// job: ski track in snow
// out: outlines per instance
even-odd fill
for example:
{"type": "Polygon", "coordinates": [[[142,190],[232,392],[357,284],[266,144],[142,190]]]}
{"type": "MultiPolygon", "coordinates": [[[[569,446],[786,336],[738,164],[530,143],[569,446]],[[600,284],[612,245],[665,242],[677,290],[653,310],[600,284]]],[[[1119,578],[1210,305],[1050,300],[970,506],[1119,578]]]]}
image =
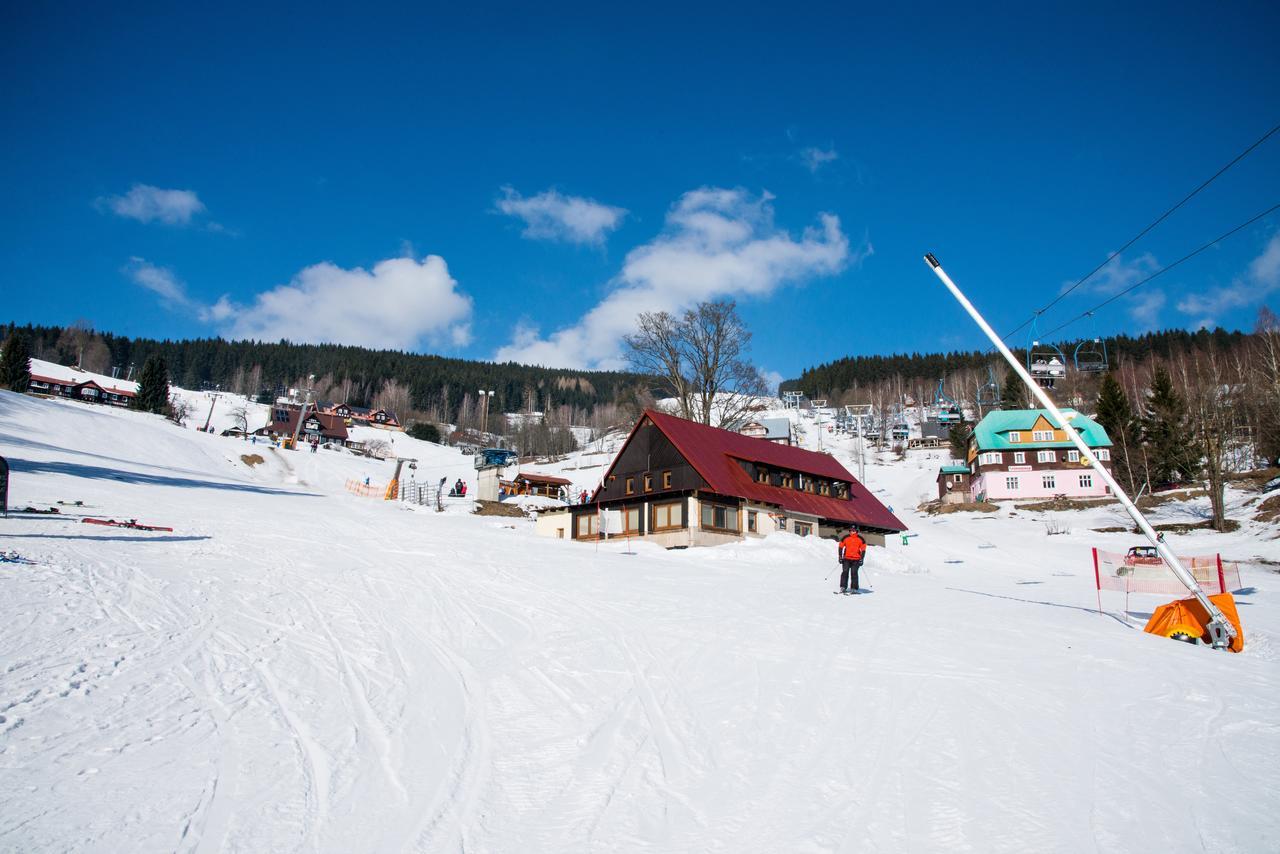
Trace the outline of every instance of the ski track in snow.
{"type": "MultiPolygon", "coordinates": [[[[1250,649],[1232,657],[1153,638],[1095,612],[1087,546],[1120,549],[1129,538],[1088,532],[1114,512],[1104,508],[1069,536],[1046,538],[1039,517],[920,518],[905,508],[932,485],[932,464],[869,465],[869,478],[921,536],[909,547],[873,550],[864,574],[872,596],[831,597],[832,544],[780,535],[758,542],[682,552],[536,539],[526,521],[407,511],[343,492],[345,478],[387,481],[387,465],[331,452],[270,453],[253,469],[238,461],[253,445],[175,428],[148,416],[0,393],[0,450],[14,465],[11,506],[81,498],[101,515],[174,525],[174,535],[82,530],[81,513],[0,520],[3,545],[35,560],[35,565],[0,564],[0,787],[0,850],[31,851],[1021,851],[1280,850],[1280,737],[1274,572],[1250,568],[1240,603],[1250,649]]],[[[397,436],[397,449],[419,457],[424,480],[468,474],[466,457],[397,436]]],[[[1253,525],[1219,540],[1193,539],[1186,549],[1278,556],[1273,536],[1253,525]]]]}

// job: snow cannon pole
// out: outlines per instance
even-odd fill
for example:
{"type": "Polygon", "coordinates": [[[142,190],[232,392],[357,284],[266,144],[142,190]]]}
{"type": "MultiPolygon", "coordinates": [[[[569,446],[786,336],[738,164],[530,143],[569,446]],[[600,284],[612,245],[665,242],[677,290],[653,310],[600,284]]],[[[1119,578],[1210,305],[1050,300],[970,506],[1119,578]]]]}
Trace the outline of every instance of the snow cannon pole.
{"type": "Polygon", "coordinates": [[[1227,649],[1230,639],[1236,636],[1236,630],[1217,606],[1211,602],[1195,578],[1184,566],[1168,545],[1162,541],[1141,512],[1072,426],[1040,385],[1034,381],[1024,366],[1016,359],[1000,337],[950,278],[931,252],[923,257],[932,270],[988,338],[1042,406],[1049,411],[1071,441],[1106,484],[1175,575],[1208,613],[1210,618],[1208,629],[1214,649],[1227,649]]]}

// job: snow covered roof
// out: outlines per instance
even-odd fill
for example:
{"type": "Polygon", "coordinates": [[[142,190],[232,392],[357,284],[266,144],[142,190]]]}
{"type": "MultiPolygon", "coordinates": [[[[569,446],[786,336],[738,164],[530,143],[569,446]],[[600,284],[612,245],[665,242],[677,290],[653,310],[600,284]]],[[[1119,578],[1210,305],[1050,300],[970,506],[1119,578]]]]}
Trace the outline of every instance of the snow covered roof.
{"type": "Polygon", "coordinates": [[[65,385],[79,385],[91,381],[106,391],[133,396],[138,392],[138,383],[51,362],[32,357],[30,364],[31,377],[37,381],[54,382],[65,385]]]}

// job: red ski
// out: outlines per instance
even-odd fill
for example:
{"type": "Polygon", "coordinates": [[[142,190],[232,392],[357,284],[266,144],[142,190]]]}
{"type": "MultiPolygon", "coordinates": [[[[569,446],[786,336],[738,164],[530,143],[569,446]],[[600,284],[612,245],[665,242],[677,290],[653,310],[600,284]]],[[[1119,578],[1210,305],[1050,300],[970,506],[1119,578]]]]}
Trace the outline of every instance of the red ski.
{"type": "Polygon", "coordinates": [[[138,523],[136,519],[126,520],[121,520],[89,518],[83,518],[83,523],[126,528],[135,530],[152,531],[171,532],[175,529],[169,527],[146,525],[138,523]]]}

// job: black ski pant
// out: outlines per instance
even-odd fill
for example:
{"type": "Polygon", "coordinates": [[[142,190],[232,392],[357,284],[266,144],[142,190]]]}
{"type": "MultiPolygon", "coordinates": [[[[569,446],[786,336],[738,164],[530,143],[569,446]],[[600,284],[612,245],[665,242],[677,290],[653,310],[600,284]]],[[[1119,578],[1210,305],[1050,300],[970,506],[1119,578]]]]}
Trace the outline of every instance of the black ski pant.
{"type": "Polygon", "coordinates": [[[862,560],[842,560],[841,589],[845,590],[854,589],[859,589],[858,572],[862,564],[862,560]]]}

